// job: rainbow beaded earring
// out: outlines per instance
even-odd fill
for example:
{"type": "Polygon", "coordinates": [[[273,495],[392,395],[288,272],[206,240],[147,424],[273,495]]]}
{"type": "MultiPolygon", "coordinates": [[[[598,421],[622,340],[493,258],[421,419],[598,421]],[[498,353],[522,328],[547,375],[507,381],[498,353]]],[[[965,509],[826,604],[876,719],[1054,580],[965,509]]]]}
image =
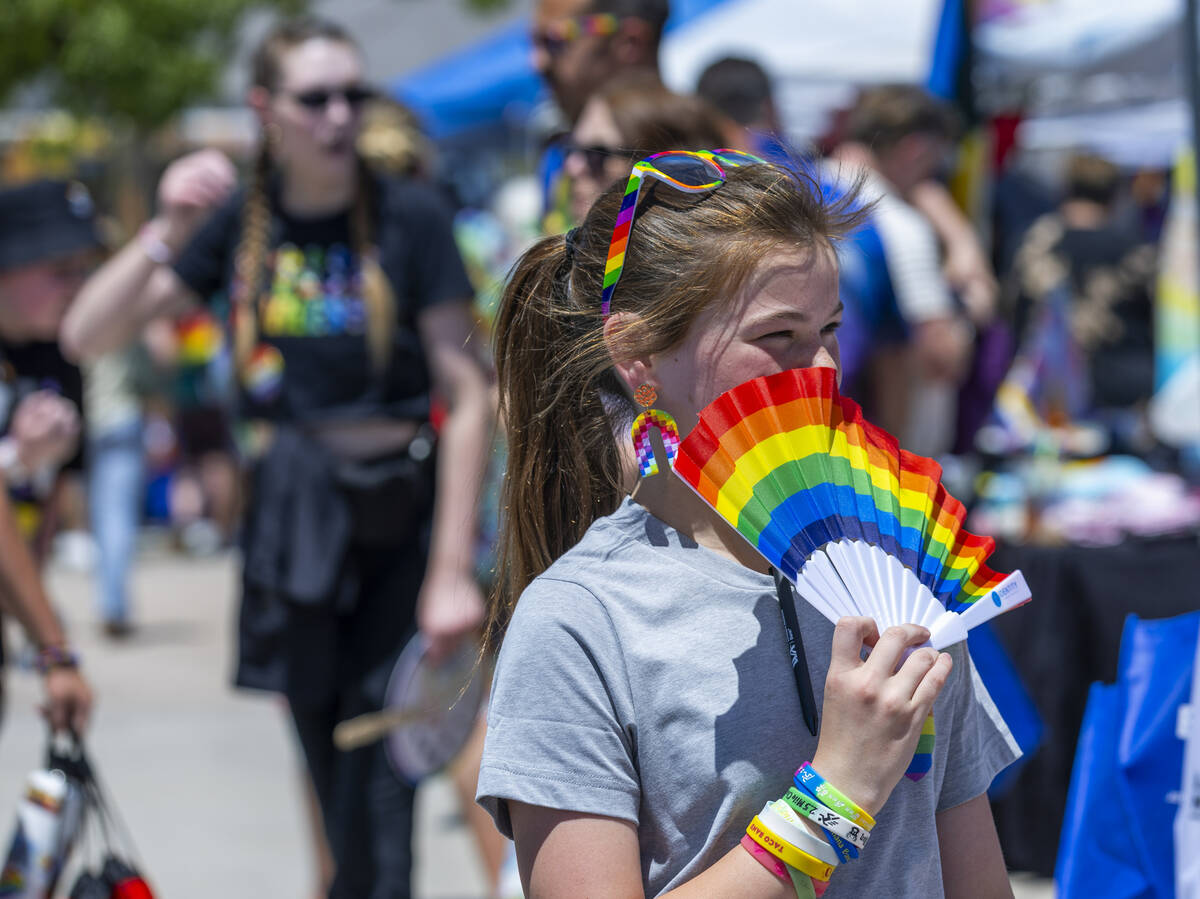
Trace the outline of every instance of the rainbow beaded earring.
{"type": "Polygon", "coordinates": [[[657,409],[649,408],[657,399],[657,393],[653,385],[643,384],[634,392],[634,398],[644,409],[633,422],[631,432],[635,449],[640,477],[648,477],[657,474],[659,470],[650,438],[650,428],[657,428],[662,439],[667,458],[667,466],[673,466],[680,443],[680,439],[674,419],[667,413],[657,409]]]}

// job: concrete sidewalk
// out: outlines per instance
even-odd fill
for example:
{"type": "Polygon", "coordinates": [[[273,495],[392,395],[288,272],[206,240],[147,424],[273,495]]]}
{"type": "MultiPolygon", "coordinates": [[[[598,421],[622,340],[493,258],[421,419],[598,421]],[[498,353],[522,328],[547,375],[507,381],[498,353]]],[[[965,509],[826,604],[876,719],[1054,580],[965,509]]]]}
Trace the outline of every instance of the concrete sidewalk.
{"type": "MultiPolygon", "coordinates": [[[[300,795],[300,764],[284,711],[274,699],[229,688],[235,616],[235,566],[233,556],[197,561],[157,552],[140,560],[133,580],[139,630],[129,642],[115,644],[99,636],[88,577],[51,570],[49,584],[100,698],[89,743],[93,757],[135,839],[147,874],[160,899],[297,899],[312,896],[313,871],[300,795]]],[[[424,899],[475,899],[484,895],[483,877],[447,782],[433,779],[419,796],[417,894],[424,899]]],[[[8,712],[0,736],[0,836],[7,847],[11,813],[29,770],[39,764],[44,747],[44,728],[34,709],[41,696],[39,678],[28,672],[10,670],[8,712]]],[[[21,645],[17,633],[10,630],[10,648],[21,645]]]]}
{"type": "MultiPolygon", "coordinates": [[[[300,793],[300,763],[283,710],[276,701],[229,688],[236,607],[236,569],[233,555],[195,562],[156,549],[140,558],[133,581],[139,631],[130,641],[115,645],[99,636],[88,577],[52,569],[48,582],[100,698],[90,739],[94,759],[136,841],[146,874],[161,899],[311,899],[314,878],[300,793]]],[[[436,777],[421,788],[418,799],[416,891],[417,899],[483,899],[484,879],[448,782],[436,777]]],[[[40,699],[40,679],[28,672],[13,670],[8,675],[9,707],[0,736],[0,839],[7,848],[11,815],[27,774],[43,757],[45,731],[33,708],[40,699]]],[[[1050,899],[1053,894],[1046,882],[1019,880],[1014,883],[1018,899],[1050,899]]],[[[21,645],[15,632],[10,632],[9,647],[21,645]]]]}

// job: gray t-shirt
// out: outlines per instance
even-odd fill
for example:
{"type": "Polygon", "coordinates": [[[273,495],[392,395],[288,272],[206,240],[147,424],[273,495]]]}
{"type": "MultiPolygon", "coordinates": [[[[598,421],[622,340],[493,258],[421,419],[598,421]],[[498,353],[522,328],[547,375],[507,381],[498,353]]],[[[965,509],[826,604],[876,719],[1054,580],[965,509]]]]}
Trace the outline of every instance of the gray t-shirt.
{"type": "MultiPolygon", "coordinates": [[[[648,897],[673,889],[705,870],[736,845],[765,802],[782,797],[800,763],[812,758],[817,744],[803,722],[772,579],[707,550],[627,499],[615,513],[594,523],[583,539],[530,585],[521,597],[499,653],[477,798],[511,837],[507,800],[628,820],[638,827],[643,879],[648,897]]],[[[903,777],[877,819],[870,844],[859,860],[840,866],[832,879],[827,898],[878,896],[926,898],[943,896],[935,815],[984,793],[996,773],[1016,759],[1020,752],[960,645],[950,649],[956,666],[934,709],[936,734],[932,772],[916,783],[903,777]]],[[[798,613],[817,703],[821,705],[834,625],[801,600],[798,613]]]]}

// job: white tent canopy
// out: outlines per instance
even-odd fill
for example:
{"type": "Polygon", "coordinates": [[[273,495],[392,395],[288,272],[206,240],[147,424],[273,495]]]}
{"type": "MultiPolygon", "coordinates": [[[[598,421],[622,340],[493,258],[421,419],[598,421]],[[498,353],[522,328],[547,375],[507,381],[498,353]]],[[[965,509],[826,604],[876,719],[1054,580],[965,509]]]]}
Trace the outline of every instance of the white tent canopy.
{"type": "Polygon", "coordinates": [[[1042,74],[1050,72],[1090,70],[1107,67],[1110,61],[1153,44],[1161,37],[1177,28],[1182,16],[1182,0],[1139,0],[1135,4],[1124,0],[1051,0],[1036,4],[1019,4],[1002,14],[991,17],[978,28],[975,39],[981,53],[1003,63],[1012,72],[1018,74],[1042,74]]]}
{"type": "Polygon", "coordinates": [[[1029,150],[1089,149],[1128,165],[1170,165],[1178,149],[1190,139],[1189,112],[1184,90],[1182,27],[1184,0],[1047,0],[1038,4],[1015,4],[977,26],[974,37],[979,53],[979,85],[984,108],[1019,106],[1029,114],[1018,139],[1029,150]]]}

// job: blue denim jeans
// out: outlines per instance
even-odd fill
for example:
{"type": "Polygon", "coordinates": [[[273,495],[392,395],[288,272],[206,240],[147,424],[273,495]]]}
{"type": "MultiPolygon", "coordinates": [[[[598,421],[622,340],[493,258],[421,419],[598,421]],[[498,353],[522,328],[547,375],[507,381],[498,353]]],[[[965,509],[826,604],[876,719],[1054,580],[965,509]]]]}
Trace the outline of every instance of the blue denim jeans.
{"type": "Polygon", "coordinates": [[[89,445],[89,478],[88,487],[91,524],[98,551],[96,577],[100,613],[105,622],[125,622],[129,615],[127,588],[129,570],[136,547],[144,478],[144,460],[142,438],[142,422],[139,418],[92,436],[89,445]]]}

